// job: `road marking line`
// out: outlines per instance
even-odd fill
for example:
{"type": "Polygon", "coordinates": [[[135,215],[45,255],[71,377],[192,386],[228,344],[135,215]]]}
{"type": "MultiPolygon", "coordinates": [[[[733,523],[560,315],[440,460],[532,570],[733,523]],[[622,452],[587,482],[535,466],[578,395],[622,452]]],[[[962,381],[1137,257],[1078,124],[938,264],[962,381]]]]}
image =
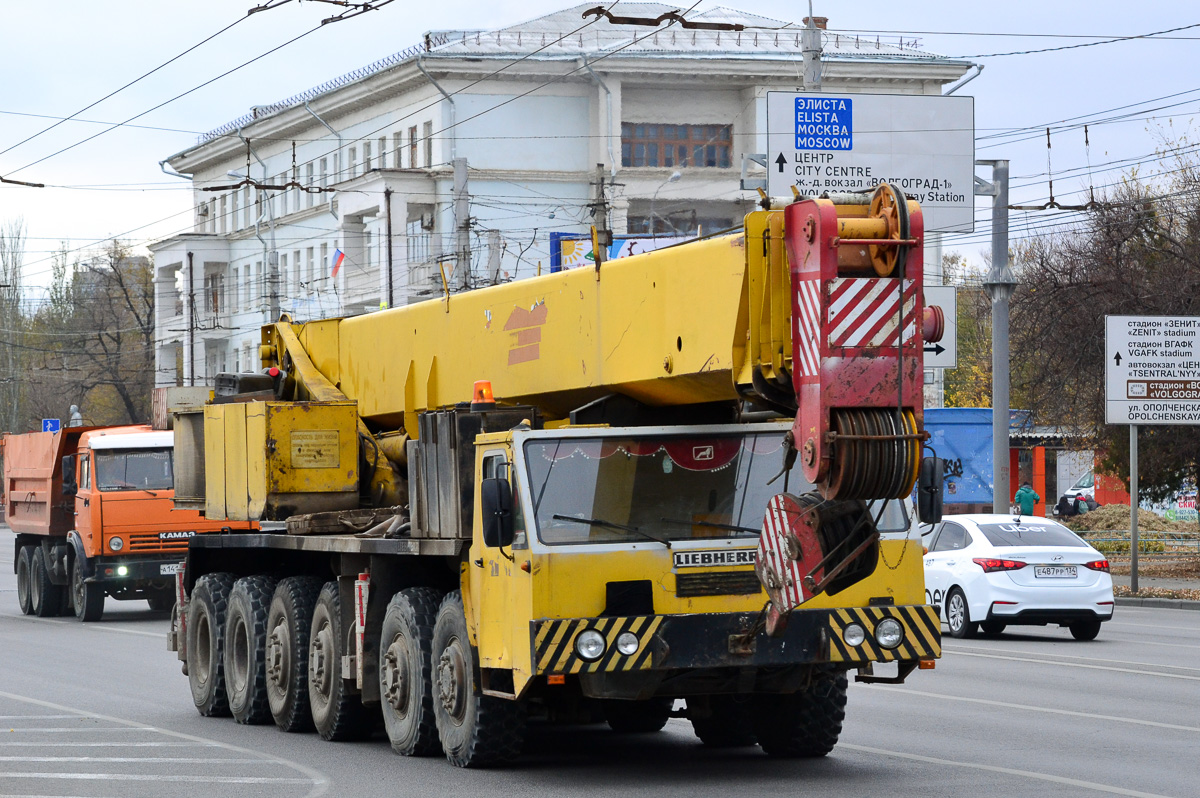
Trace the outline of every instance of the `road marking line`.
{"type": "Polygon", "coordinates": [[[245,758],[214,758],[192,757],[102,757],[80,756],[0,756],[0,762],[40,762],[44,763],[61,762],[75,762],[142,763],[182,763],[215,764],[238,763],[262,765],[261,760],[245,758]]]}
{"type": "Polygon", "coordinates": [[[0,734],[19,732],[25,732],[72,733],[119,732],[149,731],[154,732],[158,731],[151,727],[109,727],[92,726],[88,727],[52,727],[40,728],[36,727],[20,728],[11,727],[6,733],[0,727],[0,734]]]}
{"type": "Polygon", "coordinates": [[[57,719],[74,719],[79,717],[78,715],[62,714],[56,714],[54,715],[0,715],[0,720],[34,720],[57,719]]]}
{"type": "Polygon", "coordinates": [[[1178,626],[1157,624],[1149,624],[1122,622],[1113,620],[1105,623],[1106,626],[1114,626],[1133,627],[1141,629],[1149,628],[1191,632],[1195,632],[1198,626],[1186,626],[1182,627],[1178,626]]]}
{"type": "MultiPolygon", "coordinates": [[[[1184,666],[1169,665],[1158,663],[1151,663],[1140,661],[1130,661],[1115,659],[1080,656],[1069,654],[1058,654],[1062,659],[1084,660],[1092,662],[1100,662],[1149,667],[1165,668],[1175,670],[1195,671],[1200,672],[1200,668],[1184,666]]],[[[972,651],[985,652],[999,652],[1032,655],[1040,655],[1040,652],[1018,649],[997,648],[977,646],[965,646],[953,645],[949,650],[959,653],[966,653],[958,649],[967,648],[972,651]]],[[[1051,656],[1049,653],[1042,656],[1051,656]]]]}
{"type": "Polygon", "coordinates": [[[869,689],[939,698],[946,700],[1009,708],[1030,711],[1100,720],[1120,722],[1159,728],[1200,733],[1200,727],[1179,725],[1119,716],[1104,715],[1093,713],[1028,705],[984,699],[949,695],[881,685],[868,685],[869,689]]]}
{"type": "Polygon", "coordinates": [[[30,741],[8,741],[0,740],[0,747],[36,747],[40,748],[59,747],[79,748],[84,747],[112,747],[123,748],[146,747],[215,747],[219,744],[210,742],[202,743],[150,741],[93,742],[76,741],[68,742],[30,741]]]}
{"type": "Polygon", "coordinates": [[[41,779],[89,781],[124,781],[241,784],[307,784],[310,780],[301,778],[293,778],[221,776],[192,776],[173,774],[154,775],[144,774],[109,773],[56,773],[0,771],[0,777],[15,779],[41,779]]]}
{"type": "Polygon", "coordinates": [[[0,690],[0,697],[48,709],[71,712],[83,717],[105,720],[139,729],[149,729],[168,737],[221,748],[228,751],[250,755],[263,762],[277,763],[285,765],[308,777],[312,786],[305,798],[318,798],[328,792],[330,785],[328,776],[315,769],[288,759],[223,742],[158,727],[153,727],[125,719],[81,710],[76,708],[12,693],[0,690]]]}
{"type": "Polygon", "coordinates": [[[152,632],[99,625],[95,623],[82,624],[78,621],[63,620],[25,616],[10,616],[29,623],[80,626],[90,631],[111,632],[166,639],[166,631],[160,632],[152,632]]]}
{"type": "Polygon", "coordinates": [[[1047,660],[1032,658],[1012,657],[960,651],[948,652],[961,656],[997,659],[1007,661],[1013,661],[1064,667],[1071,667],[1118,672],[1194,681],[1200,681],[1200,676],[1181,674],[1161,673],[1157,672],[1080,663],[1047,660]]]}
{"type": "Polygon", "coordinates": [[[1160,794],[1150,793],[1044,773],[940,758],[844,743],[840,743],[838,747],[869,753],[940,765],[947,765],[1038,780],[1136,798],[1169,798],[1160,794]]]}

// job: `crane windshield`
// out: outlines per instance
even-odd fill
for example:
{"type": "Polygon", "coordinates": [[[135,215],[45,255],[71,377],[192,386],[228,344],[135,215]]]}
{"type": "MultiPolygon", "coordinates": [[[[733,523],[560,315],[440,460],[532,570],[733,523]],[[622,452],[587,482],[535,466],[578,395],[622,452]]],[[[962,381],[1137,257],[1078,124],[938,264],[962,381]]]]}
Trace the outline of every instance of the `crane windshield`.
{"type": "MultiPolygon", "coordinates": [[[[538,439],[525,442],[524,451],[539,539],[548,544],[643,542],[721,538],[755,538],[760,532],[768,499],[782,490],[782,481],[767,485],[783,466],[783,432],[745,434],[636,437],[573,437],[556,440],[538,439]]],[[[799,493],[812,489],[796,468],[790,476],[789,491],[799,493]]]]}

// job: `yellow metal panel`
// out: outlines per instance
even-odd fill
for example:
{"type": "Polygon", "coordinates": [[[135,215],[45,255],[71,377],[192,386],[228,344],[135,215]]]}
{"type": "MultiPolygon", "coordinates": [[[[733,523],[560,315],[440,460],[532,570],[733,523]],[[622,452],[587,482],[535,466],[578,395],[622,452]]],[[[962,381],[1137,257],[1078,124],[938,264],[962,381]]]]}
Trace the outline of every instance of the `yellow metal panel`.
{"type": "Polygon", "coordinates": [[[225,517],[232,521],[250,521],[250,488],[246,478],[246,408],[245,404],[236,403],[221,406],[225,413],[225,517]]]}
{"type": "Polygon", "coordinates": [[[224,406],[205,406],[204,412],[205,480],[205,513],[207,518],[218,519],[226,519],[225,445],[224,406]]]}
{"type": "Polygon", "coordinates": [[[733,235],[603,264],[598,282],[593,269],[571,270],[452,296],[449,313],[440,299],[339,321],[336,337],[324,326],[305,325],[301,336],[314,364],[359,405],[361,416],[371,422],[415,433],[404,414],[471,399],[474,380],[491,379],[497,399],[535,403],[554,416],[616,390],[655,405],[736,399],[733,383],[733,348],[746,331],[738,329],[745,264],[744,237],[733,235]],[[455,358],[435,365],[436,355],[453,350],[455,358]]]}
{"type": "Polygon", "coordinates": [[[259,519],[263,517],[267,496],[266,473],[266,462],[258,453],[265,452],[266,430],[266,404],[259,402],[245,404],[246,449],[248,454],[246,471],[247,477],[248,512],[250,518],[259,519]]]}
{"type": "Polygon", "coordinates": [[[335,387],[340,385],[340,368],[337,358],[339,329],[337,319],[306,323],[303,327],[300,338],[314,365],[335,387]]]}
{"type": "Polygon", "coordinates": [[[319,403],[267,403],[266,408],[267,419],[263,444],[268,455],[267,492],[273,496],[304,493],[358,493],[358,444],[356,431],[357,417],[354,402],[323,402],[319,403]]]}

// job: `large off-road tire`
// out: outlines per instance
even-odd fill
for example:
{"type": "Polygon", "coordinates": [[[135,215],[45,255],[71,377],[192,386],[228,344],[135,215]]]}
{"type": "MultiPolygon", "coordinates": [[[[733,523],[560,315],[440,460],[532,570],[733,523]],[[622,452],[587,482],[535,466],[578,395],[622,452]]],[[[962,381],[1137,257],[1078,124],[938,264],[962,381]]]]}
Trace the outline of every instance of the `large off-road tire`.
{"type": "Polygon", "coordinates": [[[268,702],[264,655],[266,650],[268,610],[277,582],[273,576],[249,576],[237,580],[230,593],[225,626],[224,667],[229,707],[234,719],[241,724],[255,725],[268,722],[272,719],[268,702]]]}
{"type": "Polygon", "coordinates": [[[668,698],[654,698],[646,700],[636,701],[611,699],[603,701],[603,710],[606,722],[615,733],[649,733],[661,731],[669,720],[674,701],[668,698]]]}
{"type": "Polygon", "coordinates": [[[1097,620],[1085,620],[1072,623],[1068,627],[1074,639],[1078,641],[1089,641],[1093,640],[1097,637],[1101,627],[1101,621],[1097,620]]]}
{"type": "Polygon", "coordinates": [[[187,672],[194,703],[201,715],[208,717],[228,716],[230,712],[226,690],[224,666],[225,623],[229,596],[234,582],[234,575],[227,573],[212,573],[200,577],[193,588],[187,611],[187,672]]]}
{"type": "Polygon", "coordinates": [[[748,747],[757,743],[752,722],[752,697],[733,695],[711,695],[711,696],[688,699],[688,710],[695,734],[706,747],[748,747]]]}
{"type": "Polygon", "coordinates": [[[434,708],[432,652],[434,629],[443,592],[432,588],[415,587],[396,592],[388,605],[381,629],[379,676],[382,714],[387,735],[394,751],[405,756],[426,756],[441,753],[434,708]]]}
{"type": "Polygon", "coordinates": [[[845,671],[821,671],[816,673],[808,689],[789,695],[756,695],[753,722],[755,735],[764,752],[773,757],[819,757],[827,755],[837,743],[845,716],[848,682],[845,671]]]}
{"type": "Polygon", "coordinates": [[[482,695],[476,679],[477,669],[474,652],[469,640],[461,594],[456,590],[444,597],[438,612],[433,635],[432,664],[434,671],[434,709],[439,738],[448,761],[459,767],[483,767],[509,763],[519,755],[524,737],[526,722],[525,707],[517,701],[482,695]]]}
{"type": "Polygon", "coordinates": [[[95,583],[88,583],[84,581],[82,561],[77,557],[73,560],[71,575],[71,585],[75,615],[81,622],[94,622],[99,620],[103,614],[105,599],[105,593],[102,585],[95,583]]]}
{"type": "Polygon", "coordinates": [[[316,600],[324,581],[316,576],[287,577],[277,584],[268,613],[266,649],[265,655],[268,705],[276,725],[284,732],[300,732],[313,730],[313,726],[308,694],[308,653],[310,630],[316,600]]]}
{"type": "Polygon", "coordinates": [[[33,546],[20,546],[17,556],[17,592],[18,602],[21,612],[26,615],[33,615],[32,593],[33,546]]]}
{"type": "Polygon", "coordinates": [[[976,637],[978,624],[970,620],[969,609],[964,593],[956,587],[951,589],[946,599],[945,611],[948,629],[950,636],[959,639],[976,637]]]}
{"type": "Polygon", "coordinates": [[[343,625],[340,593],[336,582],[328,582],[322,588],[314,607],[308,650],[308,690],[311,713],[315,728],[323,739],[337,741],[361,739],[369,733],[368,714],[358,695],[351,692],[342,672],[342,656],[350,653],[351,630],[343,625]]]}
{"type": "Polygon", "coordinates": [[[41,617],[54,617],[60,614],[62,603],[62,591],[60,586],[54,584],[50,578],[50,568],[44,549],[40,546],[36,546],[33,551],[31,575],[31,604],[32,614],[41,617]]]}

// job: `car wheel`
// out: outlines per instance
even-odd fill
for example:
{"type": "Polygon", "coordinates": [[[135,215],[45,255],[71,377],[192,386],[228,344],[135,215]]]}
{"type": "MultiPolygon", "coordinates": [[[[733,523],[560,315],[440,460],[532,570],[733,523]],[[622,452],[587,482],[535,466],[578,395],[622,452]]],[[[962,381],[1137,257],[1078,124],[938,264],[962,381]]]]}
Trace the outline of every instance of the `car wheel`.
{"type": "Polygon", "coordinates": [[[990,620],[980,622],[980,629],[982,633],[989,636],[993,636],[1001,634],[1006,629],[1006,624],[1002,622],[994,620],[990,620]]]}
{"type": "Polygon", "coordinates": [[[1096,638],[1101,627],[1101,622],[1098,620],[1087,620],[1085,621],[1078,621],[1070,624],[1069,629],[1075,640],[1082,641],[1090,641],[1096,638]]]}
{"type": "Polygon", "coordinates": [[[958,588],[953,588],[947,596],[945,612],[949,633],[952,637],[960,639],[974,637],[976,633],[977,623],[971,621],[969,617],[969,609],[963,592],[958,588]]]}

